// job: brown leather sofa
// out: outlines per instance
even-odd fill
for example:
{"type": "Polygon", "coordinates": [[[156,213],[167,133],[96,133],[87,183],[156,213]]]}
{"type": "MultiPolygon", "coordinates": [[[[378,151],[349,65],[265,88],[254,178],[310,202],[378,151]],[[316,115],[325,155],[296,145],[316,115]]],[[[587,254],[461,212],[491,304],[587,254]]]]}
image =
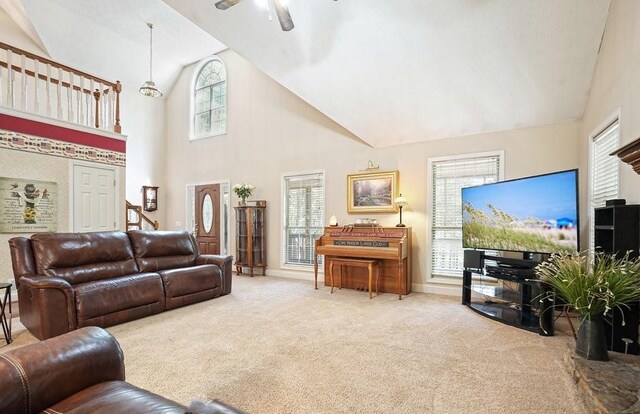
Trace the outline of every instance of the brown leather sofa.
{"type": "Polygon", "coordinates": [[[173,231],[135,231],[127,232],[63,233],[36,233],[29,238],[17,237],[9,240],[14,276],[18,292],[20,321],[38,339],[47,339],[86,326],[106,327],[230,293],[231,289],[232,256],[200,255],[196,242],[189,233],[173,231]]]}
{"type": "MultiPolygon", "coordinates": [[[[123,353],[118,343],[113,336],[103,329],[95,327],[86,327],[57,337],[0,354],[0,413],[93,413],[182,413],[190,412],[189,408],[163,397],[125,382],[125,371],[123,353]]],[[[220,402],[208,402],[206,413],[223,414],[242,413],[220,402]]]]}

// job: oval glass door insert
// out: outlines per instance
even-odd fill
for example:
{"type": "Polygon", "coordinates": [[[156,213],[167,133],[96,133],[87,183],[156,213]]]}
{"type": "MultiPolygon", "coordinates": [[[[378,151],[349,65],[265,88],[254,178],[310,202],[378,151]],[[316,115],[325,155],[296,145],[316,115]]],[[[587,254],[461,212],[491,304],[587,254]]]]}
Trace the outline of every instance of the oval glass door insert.
{"type": "Polygon", "coordinates": [[[202,211],[202,221],[205,232],[208,233],[211,231],[213,223],[213,208],[214,210],[212,199],[210,195],[206,194],[203,200],[202,211]]]}

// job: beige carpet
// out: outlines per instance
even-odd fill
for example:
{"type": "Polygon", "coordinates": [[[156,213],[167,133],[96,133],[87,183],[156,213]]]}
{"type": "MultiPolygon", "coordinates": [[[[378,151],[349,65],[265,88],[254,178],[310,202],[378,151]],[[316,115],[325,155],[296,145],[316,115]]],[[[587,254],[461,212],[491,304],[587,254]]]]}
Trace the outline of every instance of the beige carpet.
{"type": "MultiPolygon", "coordinates": [[[[109,328],[124,348],[128,381],[185,404],[195,398],[220,399],[253,413],[541,413],[584,413],[585,409],[569,376],[563,367],[562,358],[569,337],[564,333],[548,338],[501,324],[480,316],[460,304],[458,299],[412,293],[401,301],[393,294],[383,294],[369,302],[367,293],[348,290],[330,294],[328,287],[315,291],[309,282],[273,278],[236,276],[231,295],[109,328]]],[[[36,340],[27,332],[19,328],[14,333],[15,343],[8,347],[0,348],[1,352],[36,340]]]]}

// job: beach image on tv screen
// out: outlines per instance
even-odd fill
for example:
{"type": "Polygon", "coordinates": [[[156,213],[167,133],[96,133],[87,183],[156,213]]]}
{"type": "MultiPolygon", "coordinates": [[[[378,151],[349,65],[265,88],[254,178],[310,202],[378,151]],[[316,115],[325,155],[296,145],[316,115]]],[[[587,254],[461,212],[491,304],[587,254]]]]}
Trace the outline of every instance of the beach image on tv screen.
{"type": "Polygon", "coordinates": [[[576,186],[577,171],[567,171],[559,173],[462,189],[463,225],[463,246],[469,248],[549,253],[578,250],[578,214],[576,186]]]}

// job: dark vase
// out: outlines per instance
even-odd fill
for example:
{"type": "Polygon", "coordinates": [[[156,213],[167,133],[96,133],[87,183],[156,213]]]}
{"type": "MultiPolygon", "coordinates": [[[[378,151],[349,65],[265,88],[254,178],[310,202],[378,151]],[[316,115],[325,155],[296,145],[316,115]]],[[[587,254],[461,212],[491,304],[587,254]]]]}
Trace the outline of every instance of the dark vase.
{"type": "Polygon", "coordinates": [[[609,361],[605,333],[604,319],[602,315],[588,317],[586,316],[581,317],[580,325],[577,333],[576,346],[576,354],[589,360],[605,361],[609,361]]]}

